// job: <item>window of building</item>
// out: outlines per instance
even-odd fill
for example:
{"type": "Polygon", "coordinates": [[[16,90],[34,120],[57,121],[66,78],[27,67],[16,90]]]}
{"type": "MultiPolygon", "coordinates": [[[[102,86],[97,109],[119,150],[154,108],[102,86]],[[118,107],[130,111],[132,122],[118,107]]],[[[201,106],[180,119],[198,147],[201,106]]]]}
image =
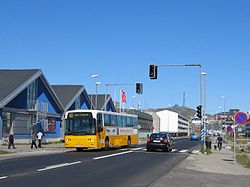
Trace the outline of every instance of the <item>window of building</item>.
{"type": "Polygon", "coordinates": [[[3,112],[2,115],[2,119],[3,133],[3,137],[8,137],[10,133],[11,127],[11,122],[12,124],[11,117],[11,113],[5,112],[3,112]]]}
{"type": "Polygon", "coordinates": [[[81,102],[80,96],[78,97],[77,98],[75,102],[75,109],[81,109],[81,104],[80,100],[81,102]]]}
{"type": "Polygon", "coordinates": [[[30,84],[27,88],[27,108],[30,109],[35,109],[36,102],[37,98],[38,88],[38,81],[36,80],[30,84]]]}

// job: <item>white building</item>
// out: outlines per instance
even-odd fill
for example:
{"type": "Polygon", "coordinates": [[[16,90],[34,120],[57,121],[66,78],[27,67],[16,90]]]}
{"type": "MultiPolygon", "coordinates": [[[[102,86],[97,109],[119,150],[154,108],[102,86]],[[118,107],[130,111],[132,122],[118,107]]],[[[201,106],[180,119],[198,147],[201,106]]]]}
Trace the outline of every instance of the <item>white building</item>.
{"type": "Polygon", "coordinates": [[[190,130],[189,129],[191,121],[185,117],[175,112],[167,110],[161,110],[163,111],[155,112],[150,112],[151,116],[152,114],[153,120],[154,132],[167,132],[173,134],[177,136],[185,136],[190,134],[190,130]]]}

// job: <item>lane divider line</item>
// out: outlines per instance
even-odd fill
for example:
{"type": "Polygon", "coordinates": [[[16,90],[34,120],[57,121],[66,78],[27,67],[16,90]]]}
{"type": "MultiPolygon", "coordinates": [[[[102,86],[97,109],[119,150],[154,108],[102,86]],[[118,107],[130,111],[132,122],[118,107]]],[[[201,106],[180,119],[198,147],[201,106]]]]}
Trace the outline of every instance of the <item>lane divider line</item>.
{"type": "Polygon", "coordinates": [[[67,166],[78,164],[79,164],[83,161],[79,161],[71,163],[66,163],[49,166],[41,169],[36,170],[39,172],[47,170],[54,169],[67,166]]]}
{"type": "Polygon", "coordinates": [[[135,151],[143,149],[144,148],[134,148],[130,150],[135,151]]]}
{"type": "Polygon", "coordinates": [[[183,153],[184,153],[188,151],[189,150],[182,150],[178,152],[183,153]]]}
{"type": "Polygon", "coordinates": [[[122,151],[126,151],[130,149],[128,148],[119,149],[122,151]]]}
{"type": "Polygon", "coordinates": [[[8,178],[8,176],[2,176],[4,177],[0,177],[0,180],[8,178]]]}
{"type": "Polygon", "coordinates": [[[171,153],[172,152],[174,152],[178,150],[176,149],[172,149],[171,153]]]}
{"type": "Polygon", "coordinates": [[[96,157],[92,159],[97,160],[105,158],[112,157],[125,154],[131,153],[134,151],[127,151],[125,152],[117,153],[109,155],[102,156],[100,157],[96,157]]]}

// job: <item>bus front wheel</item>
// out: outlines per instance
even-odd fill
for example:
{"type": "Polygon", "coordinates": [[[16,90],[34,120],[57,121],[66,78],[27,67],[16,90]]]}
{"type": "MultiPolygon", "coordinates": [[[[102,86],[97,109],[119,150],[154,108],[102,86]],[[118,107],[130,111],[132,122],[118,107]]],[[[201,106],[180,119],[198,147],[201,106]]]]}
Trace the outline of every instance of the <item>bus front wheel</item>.
{"type": "Polygon", "coordinates": [[[83,150],[83,148],[76,148],[77,152],[82,152],[83,150]]]}

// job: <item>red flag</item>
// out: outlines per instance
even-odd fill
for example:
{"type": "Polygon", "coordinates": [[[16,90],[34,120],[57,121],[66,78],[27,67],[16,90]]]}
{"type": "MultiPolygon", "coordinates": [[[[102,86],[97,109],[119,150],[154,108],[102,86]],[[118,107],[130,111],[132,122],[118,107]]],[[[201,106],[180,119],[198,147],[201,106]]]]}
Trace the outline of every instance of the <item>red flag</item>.
{"type": "Polygon", "coordinates": [[[126,103],[126,95],[124,91],[122,90],[121,89],[122,95],[122,102],[125,103],[126,103]]]}

